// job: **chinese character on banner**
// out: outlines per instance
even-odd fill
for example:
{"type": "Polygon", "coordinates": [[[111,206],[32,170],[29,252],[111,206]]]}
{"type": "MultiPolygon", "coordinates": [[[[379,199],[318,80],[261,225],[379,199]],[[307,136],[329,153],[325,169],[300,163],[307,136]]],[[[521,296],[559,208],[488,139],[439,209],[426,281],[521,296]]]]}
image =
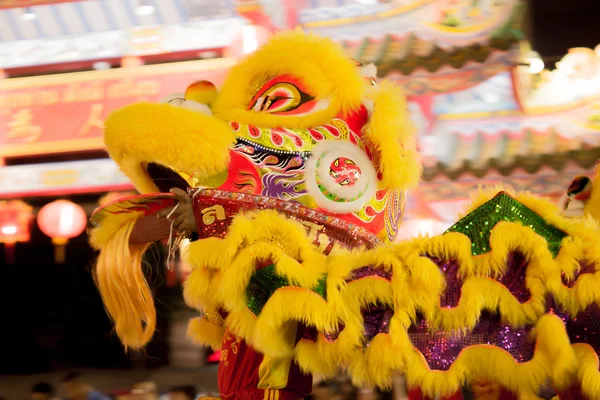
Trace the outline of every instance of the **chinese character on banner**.
{"type": "Polygon", "coordinates": [[[91,105],[90,112],[88,118],[82,127],[79,132],[79,136],[86,136],[95,128],[102,129],[103,125],[102,113],[105,105],[98,103],[91,105]]]}
{"type": "Polygon", "coordinates": [[[14,139],[23,139],[28,142],[35,142],[40,138],[42,131],[41,127],[33,124],[33,112],[29,109],[22,109],[13,114],[8,124],[8,128],[7,137],[14,139]]]}

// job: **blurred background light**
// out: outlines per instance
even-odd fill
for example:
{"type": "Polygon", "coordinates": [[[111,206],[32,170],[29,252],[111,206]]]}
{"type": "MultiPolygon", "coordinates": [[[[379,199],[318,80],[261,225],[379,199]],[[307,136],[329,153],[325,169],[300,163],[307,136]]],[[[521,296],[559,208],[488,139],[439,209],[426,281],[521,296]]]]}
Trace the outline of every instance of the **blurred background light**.
{"type": "Polygon", "coordinates": [[[154,6],[143,1],[142,1],[140,5],[136,8],[135,13],[139,16],[147,16],[152,14],[156,11],[155,10],[154,6]]]}
{"type": "Polygon", "coordinates": [[[21,19],[28,21],[36,20],[38,18],[37,14],[30,9],[31,8],[26,8],[21,16],[21,19]]]}

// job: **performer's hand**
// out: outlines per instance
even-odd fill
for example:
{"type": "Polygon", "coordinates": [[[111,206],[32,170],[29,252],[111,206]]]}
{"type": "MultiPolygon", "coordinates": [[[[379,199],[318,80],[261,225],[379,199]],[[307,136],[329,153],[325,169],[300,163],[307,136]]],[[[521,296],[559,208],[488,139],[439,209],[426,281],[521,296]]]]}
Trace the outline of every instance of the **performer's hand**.
{"type": "Polygon", "coordinates": [[[192,203],[190,198],[184,190],[177,188],[173,188],[169,191],[174,194],[179,203],[174,212],[173,209],[176,207],[170,207],[163,210],[156,216],[159,218],[168,218],[169,221],[174,221],[174,227],[177,233],[187,238],[191,236],[193,232],[197,231],[195,218],[192,203]]]}

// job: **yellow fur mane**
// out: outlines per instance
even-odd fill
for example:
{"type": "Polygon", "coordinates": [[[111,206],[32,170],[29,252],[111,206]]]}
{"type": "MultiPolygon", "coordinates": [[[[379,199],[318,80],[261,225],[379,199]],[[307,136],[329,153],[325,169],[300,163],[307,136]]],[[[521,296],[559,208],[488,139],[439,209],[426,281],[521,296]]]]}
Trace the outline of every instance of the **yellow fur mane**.
{"type": "MultiPolygon", "coordinates": [[[[225,238],[205,238],[191,244],[185,257],[194,268],[184,285],[184,301],[203,315],[191,320],[187,334],[197,343],[219,348],[226,328],[255,348],[271,358],[293,358],[304,371],[332,377],[339,367],[347,368],[356,384],[389,387],[394,373],[404,373],[410,386],[417,386],[430,397],[452,395],[467,383],[492,380],[526,399],[536,399],[536,391],[549,380],[560,389],[578,382],[590,398],[600,398],[598,358],[589,346],[571,345],[562,320],[546,311],[546,298],[551,294],[563,310],[574,315],[600,300],[600,230],[595,220],[565,220],[553,204],[526,193],[511,193],[520,202],[540,215],[544,220],[567,234],[556,257],[549,251],[545,239],[528,226],[513,222],[497,223],[490,236],[490,251],[474,257],[469,237],[456,233],[421,238],[367,250],[358,248],[340,251],[326,256],[315,246],[302,224],[273,210],[246,211],[234,216],[225,238]],[[409,330],[422,316],[431,330],[441,334],[454,334],[476,328],[483,311],[499,313],[502,322],[515,328],[534,327],[535,351],[532,359],[519,364],[509,353],[497,347],[483,344],[466,347],[446,371],[431,370],[426,360],[410,340],[409,330]],[[246,292],[258,267],[266,263],[288,284],[275,290],[256,313],[250,309],[246,292]],[[510,272],[506,261],[511,253],[520,252],[528,262],[524,281],[532,297],[522,303],[497,279],[510,272]],[[430,258],[456,259],[462,283],[460,299],[455,307],[441,307],[440,299],[447,287],[444,273],[430,258]],[[393,310],[388,332],[376,335],[366,346],[362,309],[381,305],[393,310]],[[300,322],[319,331],[316,340],[291,341],[285,333],[300,322]],[[351,280],[353,271],[366,265],[391,273],[390,279],[373,276],[351,280]],[[583,263],[594,265],[594,272],[576,277],[583,263]],[[344,328],[334,341],[324,336],[337,330],[342,323],[344,328]],[[578,279],[570,288],[562,281],[578,279]]],[[[417,184],[420,174],[415,133],[409,121],[407,105],[397,86],[387,81],[371,87],[340,46],[328,40],[298,32],[280,34],[233,69],[206,114],[162,104],[140,103],[123,108],[107,118],[105,138],[108,151],[142,194],[158,191],[146,168],[152,162],[203,180],[228,170],[231,150],[236,140],[232,122],[262,128],[312,128],[364,105],[369,114],[360,138],[372,153],[373,174],[378,173],[380,189],[401,191],[417,184]],[[251,111],[248,103],[266,81],[284,74],[300,79],[324,106],[302,117],[251,111]]],[[[140,348],[152,338],[156,318],[152,295],[143,273],[142,256],[148,245],[134,245],[128,240],[142,212],[110,216],[91,232],[91,244],[101,252],[94,274],[107,311],[114,320],[116,332],[127,348],[140,348]]],[[[490,199],[497,191],[482,191],[474,197],[471,211],[490,199]]]]}
{"type": "MultiPolygon", "coordinates": [[[[235,141],[235,135],[228,123],[232,121],[263,127],[307,128],[326,123],[339,114],[345,114],[357,108],[365,101],[373,101],[373,113],[364,132],[366,139],[378,154],[376,166],[383,174],[382,188],[402,190],[415,185],[419,179],[420,171],[415,141],[408,117],[406,104],[398,87],[387,81],[375,88],[368,85],[353,62],[337,43],[300,32],[281,33],[231,70],[217,97],[210,105],[212,116],[164,104],[142,103],[130,105],[111,114],[105,122],[105,142],[109,153],[142,194],[157,192],[157,188],[145,169],[149,163],[155,163],[200,179],[207,179],[228,169],[229,151],[235,141]],[[329,100],[327,108],[308,115],[293,117],[248,111],[247,106],[251,97],[265,80],[285,73],[302,80],[318,98],[329,100]]],[[[100,253],[97,269],[98,285],[109,313],[115,321],[118,335],[130,347],[141,347],[150,339],[154,325],[154,306],[141,270],[140,256],[144,249],[127,245],[128,233],[140,214],[128,214],[124,216],[112,216],[91,232],[91,242],[100,253]]]]}
{"type": "MultiPolygon", "coordinates": [[[[560,389],[570,385],[578,371],[593,371],[597,361],[582,348],[570,345],[563,323],[558,317],[545,314],[545,297],[551,293],[568,312],[576,313],[597,299],[578,285],[600,285],[600,271],[570,288],[562,285],[562,274],[572,276],[580,261],[589,260],[600,265],[600,252],[595,245],[600,239],[600,233],[589,221],[565,219],[553,213],[555,206],[526,194],[516,196],[548,221],[569,233],[556,259],[551,255],[543,239],[529,228],[516,223],[502,222],[495,227],[490,238],[491,251],[481,256],[471,256],[471,243],[463,234],[451,233],[431,238],[420,238],[393,246],[366,251],[357,250],[323,257],[296,223],[270,211],[238,216],[225,239],[207,239],[191,244],[187,256],[194,269],[186,282],[184,292],[189,304],[219,306],[229,313],[224,325],[261,352],[274,357],[292,356],[304,370],[324,376],[333,376],[339,366],[348,368],[356,384],[389,387],[394,373],[400,371],[407,375],[409,386],[419,386],[428,397],[451,395],[469,381],[492,380],[528,398],[535,398],[535,393],[550,378],[560,389]],[[514,327],[535,326],[537,344],[534,356],[529,362],[519,364],[504,350],[488,345],[476,345],[464,349],[448,371],[432,371],[411,342],[407,332],[419,310],[434,330],[450,333],[474,328],[483,310],[498,311],[504,321],[514,327]],[[258,260],[272,260],[279,275],[292,282],[289,287],[280,288],[271,296],[259,315],[254,315],[246,304],[245,290],[258,260]],[[521,303],[495,279],[506,273],[507,255],[515,251],[521,252],[529,261],[525,283],[531,293],[531,300],[521,303]],[[446,286],[442,271],[424,254],[443,259],[457,259],[464,282],[459,304],[452,308],[441,308],[439,300],[446,286]],[[379,334],[364,351],[361,309],[373,304],[384,304],[395,309],[388,334],[379,334]],[[332,343],[320,335],[315,342],[303,340],[296,345],[285,340],[281,333],[292,321],[300,321],[322,332],[331,332],[341,321],[345,328],[332,343]],[[365,265],[382,268],[394,274],[390,282],[377,277],[369,277],[346,283],[351,271],[365,265]],[[311,291],[320,276],[327,276],[327,301],[311,291]],[[289,245],[283,249],[273,244],[274,237],[289,245]]],[[[208,330],[205,340],[200,329],[194,328],[196,341],[203,343],[220,343],[212,336],[217,333],[214,328],[208,330]]],[[[588,384],[586,390],[596,396],[600,395],[595,384],[588,384]]],[[[474,203],[484,202],[486,195],[482,193],[474,203]]]]}

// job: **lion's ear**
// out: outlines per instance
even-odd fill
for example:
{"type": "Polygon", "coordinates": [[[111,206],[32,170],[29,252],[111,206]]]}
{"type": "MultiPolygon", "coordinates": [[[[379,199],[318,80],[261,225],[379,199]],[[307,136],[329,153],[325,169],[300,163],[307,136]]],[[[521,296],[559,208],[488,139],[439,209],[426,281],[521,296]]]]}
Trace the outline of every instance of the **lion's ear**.
{"type": "Polygon", "coordinates": [[[368,98],[372,105],[371,115],[368,123],[365,127],[364,133],[365,137],[372,147],[376,154],[377,167],[382,179],[381,183],[385,188],[396,189],[406,189],[416,186],[419,182],[422,170],[416,146],[416,132],[410,118],[407,104],[400,87],[389,81],[382,81],[376,86],[369,88],[368,98]]]}

